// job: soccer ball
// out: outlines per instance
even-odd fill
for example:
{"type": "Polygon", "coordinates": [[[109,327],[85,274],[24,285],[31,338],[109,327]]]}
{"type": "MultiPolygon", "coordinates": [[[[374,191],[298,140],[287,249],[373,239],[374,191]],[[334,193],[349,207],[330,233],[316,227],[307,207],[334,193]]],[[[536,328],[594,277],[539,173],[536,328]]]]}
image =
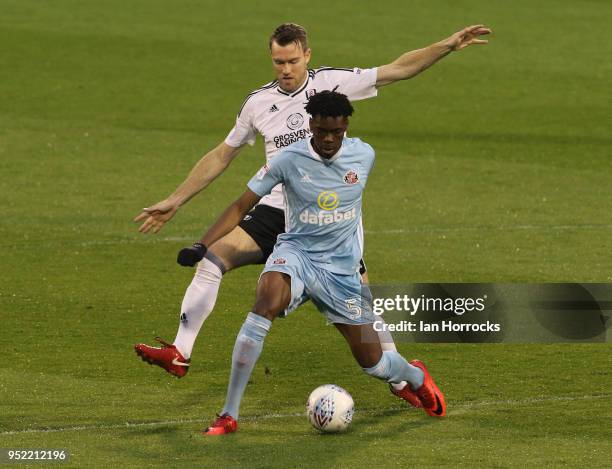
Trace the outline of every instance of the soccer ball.
{"type": "Polygon", "coordinates": [[[346,430],[352,419],[354,411],[354,402],[351,396],[347,391],[340,387],[332,384],[327,384],[317,387],[310,395],[307,402],[307,412],[308,418],[313,427],[322,432],[327,433],[334,433],[346,430]]]}

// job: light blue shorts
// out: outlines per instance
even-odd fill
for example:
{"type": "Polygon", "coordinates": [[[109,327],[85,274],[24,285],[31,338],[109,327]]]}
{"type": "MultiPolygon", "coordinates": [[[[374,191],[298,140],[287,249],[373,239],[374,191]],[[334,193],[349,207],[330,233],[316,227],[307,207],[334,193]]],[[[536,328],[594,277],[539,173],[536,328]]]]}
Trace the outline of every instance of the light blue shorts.
{"type": "Polygon", "coordinates": [[[363,300],[362,295],[370,295],[369,289],[361,284],[360,276],[357,272],[352,275],[343,275],[331,272],[313,264],[303,251],[290,244],[282,243],[276,245],[268,259],[262,274],[271,271],[281,272],[291,276],[291,303],[281,316],[285,316],[310,298],[321,313],[325,315],[329,323],[357,324],[372,324],[375,319],[370,308],[362,308],[369,303],[363,300]]]}

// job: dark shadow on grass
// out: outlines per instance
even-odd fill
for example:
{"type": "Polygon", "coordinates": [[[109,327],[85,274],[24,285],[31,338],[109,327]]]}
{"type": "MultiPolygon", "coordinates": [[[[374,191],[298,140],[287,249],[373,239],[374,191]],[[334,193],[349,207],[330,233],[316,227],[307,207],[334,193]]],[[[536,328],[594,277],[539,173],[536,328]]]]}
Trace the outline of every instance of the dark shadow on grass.
{"type": "MultiPolygon", "coordinates": [[[[133,429],[134,431],[128,433],[127,437],[132,436],[136,437],[147,436],[159,435],[170,436],[177,433],[178,427],[171,425],[166,426],[146,427],[141,427],[133,429]]],[[[125,428],[132,430],[129,426],[125,428]]]]}
{"type": "Polygon", "coordinates": [[[379,432],[374,435],[359,436],[366,440],[376,438],[378,439],[391,437],[396,438],[398,432],[409,431],[414,431],[424,427],[436,424],[439,419],[435,419],[426,415],[423,410],[408,408],[406,409],[398,409],[384,410],[379,413],[373,414],[368,414],[361,416],[357,415],[354,424],[360,427],[368,426],[378,424],[387,417],[396,416],[401,416],[405,417],[401,424],[387,427],[384,432],[379,432]]]}

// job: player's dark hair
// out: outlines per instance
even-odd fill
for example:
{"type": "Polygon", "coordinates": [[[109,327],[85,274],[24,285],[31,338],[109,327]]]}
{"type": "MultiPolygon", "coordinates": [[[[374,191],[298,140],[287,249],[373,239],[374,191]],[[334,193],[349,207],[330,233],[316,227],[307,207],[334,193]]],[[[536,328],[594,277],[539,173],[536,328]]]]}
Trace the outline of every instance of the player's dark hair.
{"type": "Polygon", "coordinates": [[[284,23],[276,28],[270,37],[269,44],[270,50],[274,41],[281,46],[285,46],[291,43],[299,43],[305,52],[308,48],[307,31],[300,25],[293,23],[284,23]]]}
{"type": "Polygon", "coordinates": [[[312,117],[319,116],[323,118],[330,117],[348,117],[352,115],[354,110],[346,95],[333,91],[326,90],[314,94],[309,100],[305,108],[306,112],[312,116],[312,117]]]}

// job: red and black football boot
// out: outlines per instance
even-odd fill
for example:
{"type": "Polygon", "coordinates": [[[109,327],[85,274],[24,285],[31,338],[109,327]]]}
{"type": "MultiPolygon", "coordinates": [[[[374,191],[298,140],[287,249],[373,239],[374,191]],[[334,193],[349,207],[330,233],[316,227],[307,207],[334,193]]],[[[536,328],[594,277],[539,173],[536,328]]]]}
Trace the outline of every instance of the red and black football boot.
{"type": "Polygon", "coordinates": [[[233,433],[237,431],[237,421],[227,413],[221,415],[217,415],[216,420],[206,430],[202,431],[205,436],[220,435],[226,434],[233,433]]]}
{"type": "Polygon", "coordinates": [[[416,394],[412,389],[409,383],[407,383],[401,390],[395,389],[390,383],[389,387],[391,392],[395,395],[408,402],[412,406],[418,408],[422,408],[423,406],[422,402],[416,394]]]}
{"type": "Polygon", "coordinates": [[[175,346],[166,342],[157,336],[155,340],[162,344],[162,347],[153,347],[142,343],[134,346],[136,354],[141,357],[143,361],[159,366],[171,374],[179,378],[185,376],[189,370],[190,360],[184,358],[184,356],[179,352],[175,346]]]}
{"type": "Polygon", "coordinates": [[[419,368],[424,372],[424,380],[423,384],[416,392],[416,394],[422,403],[424,409],[428,415],[435,417],[442,417],[446,415],[446,405],[444,396],[439,389],[422,361],[416,360],[412,360],[410,364],[419,368]]]}

